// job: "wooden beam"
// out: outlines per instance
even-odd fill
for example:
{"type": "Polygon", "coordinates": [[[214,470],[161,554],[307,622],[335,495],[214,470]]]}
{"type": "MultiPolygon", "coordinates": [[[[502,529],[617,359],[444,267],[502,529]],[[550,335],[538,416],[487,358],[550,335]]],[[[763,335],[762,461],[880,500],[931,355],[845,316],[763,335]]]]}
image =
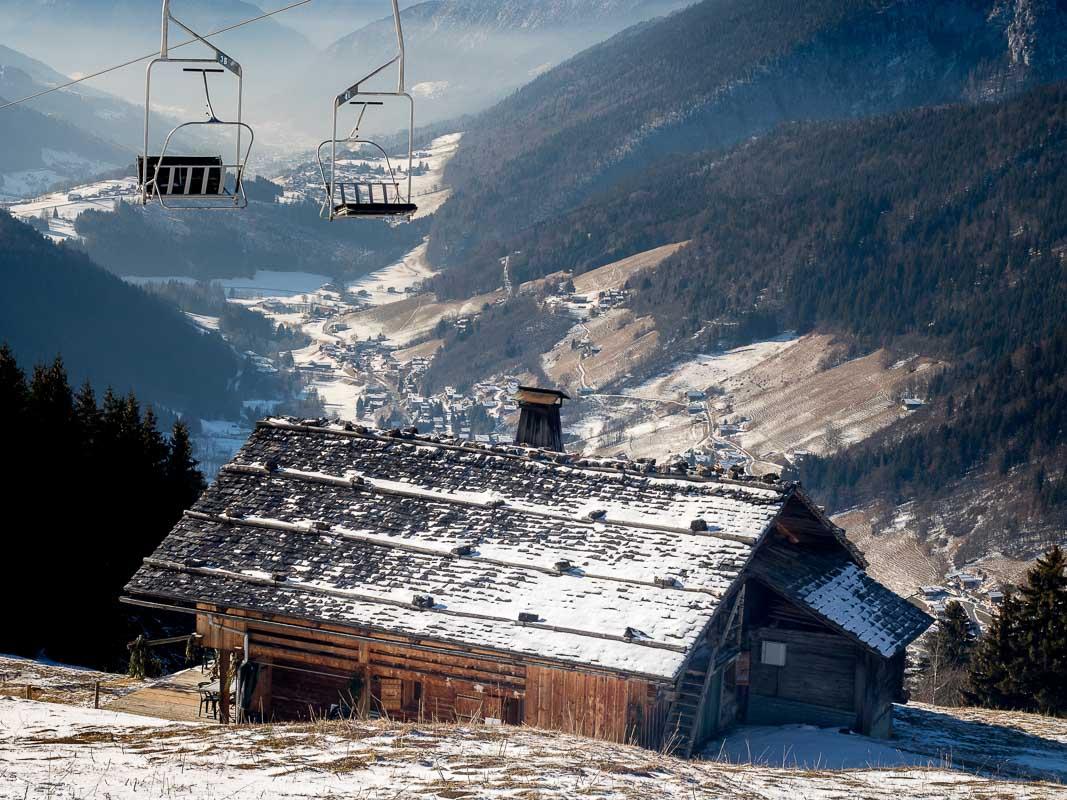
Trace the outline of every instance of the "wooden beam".
{"type": "Polygon", "coordinates": [[[229,698],[230,694],[229,687],[231,652],[227,649],[217,650],[218,658],[219,683],[220,689],[218,703],[218,716],[220,724],[228,724],[230,708],[229,698]]]}

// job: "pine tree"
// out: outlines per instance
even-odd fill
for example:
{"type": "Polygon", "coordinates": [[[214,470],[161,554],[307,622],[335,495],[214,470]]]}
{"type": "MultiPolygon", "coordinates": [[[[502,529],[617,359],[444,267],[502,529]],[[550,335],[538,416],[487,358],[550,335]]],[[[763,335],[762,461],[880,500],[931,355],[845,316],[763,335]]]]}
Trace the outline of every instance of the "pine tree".
{"type": "Polygon", "coordinates": [[[969,702],[986,707],[1038,711],[1046,714],[1067,715],[1067,612],[1067,558],[1061,548],[1055,546],[1029,570],[1017,598],[1009,594],[980,642],[973,659],[966,697],[969,702]]]}
{"type": "Polygon", "coordinates": [[[79,390],[74,399],[74,416],[84,448],[92,448],[98,442],[103,422],[103,417],[97,403],[96,396],[91,383],[87,380],[79,390]]]}
{"type": "Polygon", "coordinates": [[[1020,646],[1026,662],[1025,679],[1026,687],[1033,697],[1037,709],[1046,714],[1067,715],[1067,574],[1067,556],[1058,545],[1037,560],[1036,565],[1028,571],[1026,583],[1020,588],[1020,604],[1022,612],[1020,629],[1021,639],[1020,646]]]}
{"type": "Polygon", "coordinates": [[[60,436],[66,433],[73,422],[73,396],[61,357],[57,357],[49,367],[39,365],[35,367],[30,385],[30,402],[34,410],[37,423],[51,430],[52,435],[60,436]]]}
{"type": "Polygon", "coordinates": [[[25,375],[16,362],[14,354],[5,342],[0,348],[0,417],[9,428],[21,419],[26,410],[29,394],[25,375]]]}
{"type": "Polygon", "coordinates": [[[173,427],[166,467],[166,474],[170,491],[174,492],[178,513],[192,505],[207,486],[192,453],[192,447],[187,426],[179,419],[173,427]]]}
{"type": "Polygon", "coordinates": [[[969,662],[975,641],[970,621],[963,606],[956,600],[947,604],[944,612],[937,621],[937,628],[933,637],[934,643],[941,655],[943,663],[949,667],[964,667],[969,662]]]}

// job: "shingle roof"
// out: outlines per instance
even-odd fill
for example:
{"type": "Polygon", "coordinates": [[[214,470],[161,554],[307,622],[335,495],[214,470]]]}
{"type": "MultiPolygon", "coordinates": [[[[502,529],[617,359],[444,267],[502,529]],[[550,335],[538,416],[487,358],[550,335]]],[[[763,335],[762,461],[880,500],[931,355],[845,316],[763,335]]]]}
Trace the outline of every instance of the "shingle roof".
{"type": "Polygon", "coordinates": [[[455,445],[416,437],[273,420],[260,425],[238,455],[130,581],[129,593],[188,603],[203,602],[402,633],[462,645],[484,647],[666,679],[673,678],[789,495],[788,487],[601,470],[535,451],[455,445]],[[431,595],[434,607],[420,612],[411,606],[415,594],[431,595]],[[518,622],[519,612],[537,613],[539,622],[518,622]]]}
{"type": "Polygon", "coordinates": [[[885,657],[894,656],[930,626],[933,621],[927,614],[876,581],[840,551],[800,551],[775,544],[769,544],[761,548],[749,567],[749,572],[867,648],[885,657]]]}

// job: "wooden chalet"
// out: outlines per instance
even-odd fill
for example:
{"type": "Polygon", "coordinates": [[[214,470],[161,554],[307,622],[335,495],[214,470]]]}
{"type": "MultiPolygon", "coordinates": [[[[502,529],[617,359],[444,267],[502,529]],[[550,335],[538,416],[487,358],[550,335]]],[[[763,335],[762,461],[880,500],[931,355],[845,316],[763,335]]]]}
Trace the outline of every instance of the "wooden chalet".
{"type": "Polygon", "coordinates": [[[698,476],[681,465],[594,460],[527,446],[485,446],[444,437],[368,429],[344,423],[274,419],[260,423],[246,445],[127,584],[125,602],[193,614],[205,646],[220,650],[222,670],[238,669],[237,714],[246,719],[293,719],[316,715],[367,713],[403,719],[475,720],[536,726],[689,754],[736,722],[830,724],[884,737],[891,731],[891,703],[902,699],[905,647],[931,623],[926,615],[867,576],[861,555],[795,484],[726,480],[704,467],[698,476]]]}

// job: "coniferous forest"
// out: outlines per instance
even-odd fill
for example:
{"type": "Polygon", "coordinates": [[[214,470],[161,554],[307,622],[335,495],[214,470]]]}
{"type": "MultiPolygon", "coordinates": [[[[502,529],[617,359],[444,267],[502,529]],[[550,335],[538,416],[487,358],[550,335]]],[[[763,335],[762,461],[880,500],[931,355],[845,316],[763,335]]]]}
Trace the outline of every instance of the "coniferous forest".
{"type": "Polygon", "coordinates": [[[142,631],[142,614],[117,602],[126,581],[206,486],[192,454],[187,429],[178,421],[167,436],[160,430],[151,407],[142,407],[135,395],[119,396],[107,389],[100,398],[88,383],[74,391],[59,357],[51,365],[38,365],[27,375],[6,345],[0,348],[0,418],[4,423],[4,456],[0,470],[5,502],[4,548],[5,576],[0,585],[0,600],[6,610],[0,637],[0,651],[30,656],[43,655],[58,660],[106,669],[125,669],[126,644],[142,631]]]}

